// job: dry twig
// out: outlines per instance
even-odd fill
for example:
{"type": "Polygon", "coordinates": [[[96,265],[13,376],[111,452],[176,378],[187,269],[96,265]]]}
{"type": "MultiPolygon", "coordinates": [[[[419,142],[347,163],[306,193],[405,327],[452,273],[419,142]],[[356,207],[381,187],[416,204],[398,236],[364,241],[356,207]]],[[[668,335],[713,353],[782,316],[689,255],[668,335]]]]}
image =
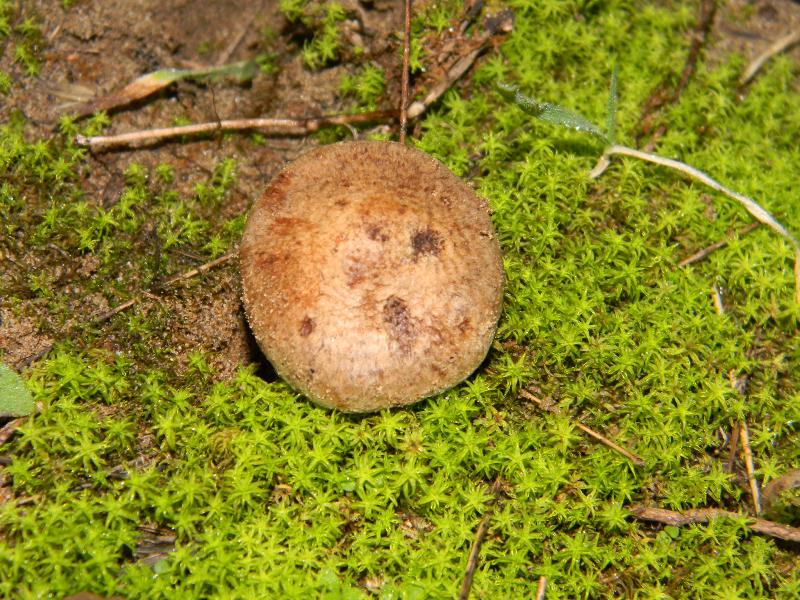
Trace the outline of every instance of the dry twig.
{"type": "MultiPolygon", "coordinates": [[[[575,426],[588,435],[599,441],[605,445],[629,459],[637,466],[643,466],[645,462],[642,458],[585,425],[577,421],[574,421],[575,426]]],[[[526,390],[522,388],[520,395],[529,400],[535,403],[544,410],[548,410],[542,400],[526,390]]]]}
{"type": "Polygon", "coordinates": [[[741,76],[739,83],[742,87],[750,83],[766,62],[775,56],[787,50],[800,42],[800,30],[788,34],[775,41],[769,48],[750,63],[741,76]]]}
{"type": "MultiPolygon", "coordinates": [[[[745,460],[745,467],[752,500],[755,514],[759,516],[762,512],[758,482],[755,476],[755,472],[753,458],[749,440],[749,431],[745,420],[733,428],[736,438],[736,442],[741,441],[742,454],[745,460]]],[[[732,388],[740,395],[744,395],[747,387],[747,377],[737,378],[732,370],[729,374],[732,388]]],[[[725,314],[724,306],[722,302],[720,288],[716,285],[712,287],[714,304],[719,315],[725,314]]],[[[733,448],[728,462],[732,470],[735,450],[733,448]]]]}
{"type": "Polygon", "coordinates": [[[237,34],[232,38],[230,42],[216,60],[216,65],[223,65],[228,62],[231,57],[241,44],[247,34],[251,29],[259,13],[262,9],[264,4],[263,0],[259,0],[255,5],[250,7],[253,12],[240,28],[237,34]]]}
{"type": "Polygon", "coordinates": [[[536,595],[534,600],[545,600],[545,595],[547,583],[547,578],[544,576],[540,576],[538,583],[536,595]]]}
{"type": "Polygon", "coordinates": [[[399,142],[404,145],[406,135],[408,114],[407,113],[409,90],[409,71],[410,49],[410,28],[411,0],[405,0],[404,5],[404,38],[402,68],[400,117],[400,125],[399,142]]]}
{"type": "Polygon", "coordinates": [[[727,473],[733,473],[735,461],[738,450],[740,428],[733,426],[729,442],[729,450],[727,466],[727,473]]]}
{"type": "MultiPolygon", "coordinates": [[[[234,251],[206,263],[195,268],[167,279],[162,285],[168,285],[194,277],[199,274],[204,273],[216,267],[229,261],[237,256],[237,252],[234,251]]],[[[91,321],[94,324],[99,324],[104,322],[133,306],[139,302],[143,296],[150,295],[146,292],[141,296],[135,297],[127,301],[100,315],[91,321]]]]}
{"type": "MultiPolygon", "coordinates": [[[[729,239],[721,240],[704,248],[692,255],[681,261],[678,266],[680,267],[684,267],[703,260],[716,251],[728,245],[732,238],[727,238],[729,239]]],[[[758,228],[762,224],[759,222],[755,222],[748,225],[738,232],[732,237],[741,238],[758,228]]]]}
{"type": "Polygon", "coordinates": [[[477,40],[476,46],[454,64],[447,72],[443,80],[434,86],[422,101],[417,101],[408,106],[408,62],[410,58],[410,0],[406,0],[408,4],[406,14],[406,29],[409,33],[408,43],[404,45],[404,59],[403,63],[404,89],[401,111],[389,110],[358,114],[340,114],[296,119],[290,118],[261,118],[220,120],[183,126],[143,130],[108,136],[76,136],[75,141],[77,145],[89,148],[93,151],[103,151],[112,149],[156,144],[186,136],[197,136],[223,132],[257,130],[269,135],[284,136],[303,136],[315,132],[323,127],[340,125],[348,127],[353,125],[389,121],[398,118],[403,119],[402,113],[405,108],[406,121],[418,118],[450,88],[470,67],[481,52],[490,45],[495,36],[510,32],[513,28],[513,13],[508,10],[500,12],[491,19],[484,35],[477,40]]]}
{"type": "MultiPolygon", "coordinates": [[[[162,285],[168,285],[194,277],[229,261],[237,256],[237,252],[234,251],[183,273],[172,277],[165,281],[162,285]]],[[[116,315],[125,311],[140,302],[143,296],[156,297],[148,292],[143,292],[141,296],[134,297],[91,319],[89,322],[94,325],[98,325],[107,321],[116,315]]],[[[34,362],[46,356],[53,347],[52,342],[31,358],[29,362],[34,362]]],[[[66,332],[67,335],[71,334],[79,325],[73,325],[66,332]]]]}
{"type": "Polygon", "coordinates": [[[488,531],[491,518],[502,487],[502,482],[499,477],[494,482],[490,490],[492,498],[485,514],[480,522],[468,557],[467,566],[461,588],[458,596],[459,600],[467,600],[470,594],[474,573],[478,565],[480,549],[484,539],[488,531]]]}
{"type": "Polygon", "coordinates": [[[640,520],[656,522],[679,527],[690,524],[702,524],[716,518],[747,519],[747,526],[751,531],[771,537],[800,544],[800,528],[790,526],[757,518],[750,518],[745,515],[730,511],[712,508],[687,510],[683,512],[677,512],[665,509],[635,505],[628,507],[633,517],[640,520]]]}
{"type": "Polygon", "coordinates": [[[748,482],[755,513],[758,517],[762,512],[759,489],[759,485],[755,475],[753,458],[749,440],[749,431],[746,421],[742,421],[739,426],[740,432],[741,445],[744,457],[748,482]]]}
{"type": "Polygon", "coordinates": [[[162,285],[170,285],[174,283],[195,277],[196,275],[204,273],[212,269],[229,261],[233,258],[237,256],[237,251],[233,251],[216,259],[203,264],[195,268],[180,274],[174,276],[164,281],[162,285]]]}
{"type": "Polygon", "coordinates": [[[513,28],[513,14],[509,11],[503,11],[493,17],[491,27],[477,46],[457,61],[447,72],[445,77],[440,82],[433,86],[423,100],[412,103],[408,108],[408,118],[413,120],[420,116],[463,76],[487,46],[492,38],[496,35],[510,32],[513,28]]]}
{"type": "Polygon", "coordinates": [[[75,139],[77,145],[89,148],[93,151],[103,151],[117,148],[150,145],[185,136],[195,136],[222,132],[258,130],[272,135],[291,136],[301,136],[310,134],[325,126],[340,125],[345,126],[357,123],[368,123],[388,120],[394,117],[394,111],[375,111],[375,112],[347,115],[333,115],[300,119],[278,118],[264,118],[225,120],[181,126],[137,131],[117,135],[88,137],[79,135],[75,139]]]}

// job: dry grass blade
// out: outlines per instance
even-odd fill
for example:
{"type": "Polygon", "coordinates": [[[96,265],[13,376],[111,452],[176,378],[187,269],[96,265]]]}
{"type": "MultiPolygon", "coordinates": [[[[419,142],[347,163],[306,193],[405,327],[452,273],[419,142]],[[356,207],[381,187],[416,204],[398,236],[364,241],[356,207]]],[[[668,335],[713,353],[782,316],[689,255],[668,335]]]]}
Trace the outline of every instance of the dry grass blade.
{"type": "Polygon", "coordinates": [[[492,499],[486,512],[480,522],[468,557],[467,566],[461,588],[458,596],[459,600],[467,600],[470,594],[475,571],[478,565],[480,549],[489,528],[489,525],[502,485],[501,479],[497,478],[490,489],[492,495],[492,499]]]}
{"type": "Polygon", "coordinates": [[[419,117],[447,91],[459,79],[466,73],[481,53],[487,46],[494,36],[511,32],[513,28],[513,14],[509,11],[503,11],[493,17],[492,26],[484,36],[480,44],[462,57],[449,69],[444,79],[433,86],[423,100],[413,102],[408,108],[408,118],[413,120],[419,117]]]}
{"type": "Polygon", "coordinates": [[[759,485],[755,475],[754,463],[749,438],[749,430],[745,421],[740,422],[740,436],[742,449],[745,461],[745,466],[753,504],[755,513],[758,517],[762,512],[760,497],[759,485]]]}
{"type": "Polygon", "coordinates": [[[767,61],[773,57],[787,50],[800,42],[800,30],[788,34],[775,41],[769,48],[755,59],[750,64],[745,70],[740,78],[740,86],[744,86],[750,83],[755,77],[767,61]]]}
{"type": "MultiPolygon", "coordinates": [[[[170,278],[165,281],[163,285],[168,285],[191,278],[208,271],[231,260],[237,256],[237,252],[231,252],[216,259],[208,262],[195,268],[170,278]]],[[[141,299],[141,297],[135,297],[117,306],[93,319],[91,323],[98,324],[103,323],[118,314],[137,304],[141,299]]]]}
{"type": "Polygon", "coordinates": [[[599,177],[608,165],[608,157],[614,155],[621,155],[635,158],[676,170],[739,202],[752,216],[791,243],[795,251],[795,299],[800,304],[800,242],[780,223],[766,210],[755,201],[724,186],[705,173],[683,162],[624,146],[612,145],[606,149],[598,164],[592,170],[589,175],[593,179],[599,177]]]}
{"type": "MultiPolygon", "coordinates": [[[[742,454],[745,460],[745,467],[755,514],[759,516],[762,512],[758,482],[756,478],[753,458],[749,438],[749,431],[746,422],[743,421],[733,428],[736,442],[741,441],[742,454]]],[[[737,378],[733,371],[729,375],[732,387],[739,395],[744,396],[747,386],[747,377],[737,378]]],[[[726,314],[722,300],[722,291],[718,285],[713,285],[712,290],[712,297],[717,313],[721,315],[726,314]]],[[[729,471],[732,470],[734,455],[733,449],[729,465],[729,471]]]]}
{"type": "Polygon", "coordinates": [[[545,576],[541,576],[538,582],[536,595],[534,600],[544,600],[546,591],[547,583],[547,579],[545,576]]]}
{"type": "MultiPolygon", "coordinates": [[[[638,466],[642,466],[646,463],[642,458],[585,425],[576,421],[574,423],[577,428],[630,460],[638,466]]],[[[540,399],[523,388],[519,394],[529,400],[535,403],[544,410],[548,410],[540,399]]]]}
{"type": "Polygon", "coordinates": [[[111,111],[127,106],[151,96],[177,81],[187,79],[195,79],[216,76],[233,76],[242,81],[251,80],[257,70],[257,65],[255,61],[243,61],[238,63],[195,69],[164,69],[146,74],[139,77],[121,89],[80,105],[72,111],[79,117],[84,117],[102,110],[111,111]]]}
{"type": "MultiPolygon", "coordinates": [[[[163,285],[169,285],[201,274],[229,261],[238,255],[235,251],[183,273],[175,276],[165,281],[163,285]]],[[[94,325],[99,325],[139,303],[144,296],[153,296],[146,291],[140,296],[134,297],[118,305],[113,308],[94,317],[88,322],[94,325]]],[[[52,342],[34,356],[30,358],[30,363],[41,359],[48,354],[53,347],[52,342]]],[[[68,335],[74,332],[79,325],[75,325],[66,330],[68,335]]]]}
{"type": "Polygon", "coordinates": [[[170,285],[179,281],[189,279],[197,275],[208,271],[229,261],[237,255],[235,251],[224,255],[216,259],[203,264],[195,268],[172,277],[164,281],[163,285],[170,285]]]}
{"type": "Polygon", "coordinates": [[[715,284],[711,287],[712,296],[712,300],[714,304],[716,310],[719,315],[724,314],[725,311],[722,296],[722,292],[721,287],[715,284]]]}

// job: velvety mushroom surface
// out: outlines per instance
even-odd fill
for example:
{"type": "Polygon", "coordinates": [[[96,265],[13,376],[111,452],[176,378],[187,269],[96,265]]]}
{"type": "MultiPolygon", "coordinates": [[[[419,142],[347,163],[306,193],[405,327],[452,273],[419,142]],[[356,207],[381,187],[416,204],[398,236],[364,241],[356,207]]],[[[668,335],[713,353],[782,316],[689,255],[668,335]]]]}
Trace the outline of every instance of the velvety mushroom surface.
{"type": "Polygon", "coordinates": [[[244,303],[250,326],[263,352],[281,377],[320,405],[355,413],[408,404],[447,389],[467,377],[484,359],[493,338],[501,308],[504,279],[499,245],[490,219],[488,205],[438,161],[421,152],[393,142],[345,142],[314,149],[282,169],[250,211],[240,250],[244,303]]]}

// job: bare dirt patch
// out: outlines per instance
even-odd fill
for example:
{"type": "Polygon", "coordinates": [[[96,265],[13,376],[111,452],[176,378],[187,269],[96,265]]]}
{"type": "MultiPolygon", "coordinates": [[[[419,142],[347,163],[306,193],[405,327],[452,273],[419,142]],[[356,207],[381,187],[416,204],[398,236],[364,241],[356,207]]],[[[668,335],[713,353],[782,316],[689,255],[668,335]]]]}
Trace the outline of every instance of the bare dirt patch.
{"type": "MultiPolygon", "coordinates": [[[[112,113],[110,133],[169,126],[182,122],[206,122],[221,119],[271,116],[304,117],[341,111],[345,106],[338,92],[341,77],[354,67],[346,61],[314,72],[305,66],[299,51],[311,34],[302,25],[289,23],[272,0],[212,0],[207,2],[142,0],[111,2],[80,0],[65,10],[59,3],[35,0],[24,9],[40,25],[44,46],[39,77],[26,77],[10,51],[0,53],[0,66],[18,82],[0,107],[0,123],[20,113],[26,117],[27,140],[52,138],[60,117],[82,102],[116,91],[142,75],[163,68],[193,68],[250,59],[266,51],[275,57],[275,67],[243,85],[229,79],[175,83],[157,96],[112,113]]],[[[172,188],[183,197],[190,196],[198,183],[207,181],[222,158],[233,157],[237,162],[237,178],[223,205],[208,219],[213,225],[243,214],[274,174],[286,162],[317,142],[313,139],[269,139],[257,143],[248,135],[220,136],[115,153],[90,155],[79,182],[86,201],[106,209],[116,204],[124,187],[126,169],[135,162],[150,172],[159,164],[171,165],[175,176],[172,188]]],[[[6,362],[24,366],[60,339],[74,338],[74,326],[114,307],[113,295],[89,290],[97,265],[92,265],[93,255],[73,256],[39,252],[32,258],[24,240],[11,246],[2,280],[21,301],[13,309],[4,305],[0,354],[6,362]],[[68,317],[49,315],[47,302],[28,296],[27,277],[43,273],[59,293],[71,286],[68,317]]],[[[195,349],[208,352],[212,366],[224,375],[261,356],[255,351],[241,312],[237,261],[173,290],[154,290],[130,314],[145,318],[155,302],[164,314],[164,330],[150,340],[182,364],[178,355],[195,349]]],[[[363,5],[355,1],[346,3],[348,37],[356,36],[371,61],[393,62],[396,38],[391,35],[401,25],[398,2],[377,2],[363,5]]],[[[203,262],[204,257],[173,253],[165,259],[171,269],[163,277],[194,268],[203,262]]],[[[120,352],[130,341],[124,334],[112,331],[94,343],[120,352]]],[[[142,275],[141,288],[129,290],[130,294],[148,293],[154,284],[142,275]]],[[[141,239],[133,251],[156,252],[149,240],[141,239]]],[[[142,235],[153,229],[143,226],[142,235]]]]}

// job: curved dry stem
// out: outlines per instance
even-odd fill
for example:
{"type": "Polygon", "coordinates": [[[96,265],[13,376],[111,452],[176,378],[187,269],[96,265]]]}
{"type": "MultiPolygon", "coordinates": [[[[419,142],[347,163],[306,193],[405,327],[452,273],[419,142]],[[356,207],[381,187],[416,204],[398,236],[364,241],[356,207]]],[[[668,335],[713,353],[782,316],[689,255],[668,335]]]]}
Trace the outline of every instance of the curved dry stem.
{"type": "Polygon", "coordinates": [[[780,223],[765,209],[752,199],[726,187],[705,173],[683,162],[624,146],[612,145],[606,149],[598,164],[589,174],[592,179],[600,176],[608,165],[608,157],[615,155],[629,156],[679,171],[717,191],[724,194],[740,203],[751,215],[790,242],[795,249],[795,263],[794,267],[795,283],[795,299],[800,305],[800,242],[780,223]]]}
{"type": "Polygon", "coordinates": [[[800,31],[794,31],[784,36],[777,40],[765,51],[761,54],[749,65],[740,78],[740,85],[744,86],[750,83],[758,73],[766,62],[775,56],[787,50],[800,42],[800,31]]]}

